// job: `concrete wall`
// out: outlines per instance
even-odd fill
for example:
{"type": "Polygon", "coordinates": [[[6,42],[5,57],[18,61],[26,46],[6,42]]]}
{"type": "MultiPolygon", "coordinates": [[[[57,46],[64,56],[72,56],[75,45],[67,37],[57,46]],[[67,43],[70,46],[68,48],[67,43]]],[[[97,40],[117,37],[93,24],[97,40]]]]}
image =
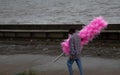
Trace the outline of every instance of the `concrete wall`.
{"type": "MultiPolygon", "coordinates": [[[[0,25],[0,37],[3,38],[31,38],[46,39],[63,39],[67,38],[68,34],[68,29],[71,28],[75,28],[79,30],[81,29],[83,25],[81,24],[64,24],[66,25],[62,24],[46,25],[30,25],[26,24],[28,25],[0,25]],[[23,30],[23,31],[20,31],[18,30],[23,30]],[[24,32],[24,29],[26,31],[24,32]],[[15,31],[16,29],[17,31],[15,31]],[[5,30],[7,31],[4,31],[5,30]],[[10,30],[12,31],[9,31],[10,30]],[[31,31],[32,30],[34,31],[31,31]],[[36,31],[37,30],[39,31],[36,31]],[[59,30],[61,31],[58,31],[59,30]]],[[[101,35],[96,38],[96,39],[107,40],[120,40],[120,25],[118,24],[109,24],[107,29],[100,34],[101,35]]]]}
{"type": "MultiPolygon", "coordinates": [[[[23,30],[21,29],[26,30],[58,30],[56,29],[61,30],[68,30],[70,28],[74,28],[79,29],[83,28],[81,27],[85,25],[81,24],[16,24],[18,25],[14,24],[0,24],[0,29],[6,29],[19,30],[23,30]]],[[[109,24],[106,30],[120,30],[120,24],[109,24]]]]}

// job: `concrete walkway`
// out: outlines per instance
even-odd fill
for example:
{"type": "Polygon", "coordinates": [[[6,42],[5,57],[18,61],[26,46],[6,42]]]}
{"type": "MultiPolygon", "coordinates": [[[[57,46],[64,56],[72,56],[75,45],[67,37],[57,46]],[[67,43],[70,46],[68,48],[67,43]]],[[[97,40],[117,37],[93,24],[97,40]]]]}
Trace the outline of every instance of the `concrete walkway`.
{"type": "MultiPolygon", "coordinates": [[[[56,58],[56,56],[40,55],[0,55],[0,75],[14,75],[19,72],[24,71],[31,68],[32,65],[32,69],[36,70],[40,73],[37,75],[51,75],[55,74],[60,75],[68,75],[68,72],[66,64],[67,57],[61,57],[57,62],[53,63],[51,63],[51,59],[52,60],[56,58]]],[[[120,75],[120,70],[119,72],[120,66],[120,59],[107,59],[92,57],[83,57],[81,58],[82,62],[85,75],[120,75]]],[[[73,66],[75,75],[78,75],[79,74],[78,69],[75,63],[74,64],[73,66]]]]}

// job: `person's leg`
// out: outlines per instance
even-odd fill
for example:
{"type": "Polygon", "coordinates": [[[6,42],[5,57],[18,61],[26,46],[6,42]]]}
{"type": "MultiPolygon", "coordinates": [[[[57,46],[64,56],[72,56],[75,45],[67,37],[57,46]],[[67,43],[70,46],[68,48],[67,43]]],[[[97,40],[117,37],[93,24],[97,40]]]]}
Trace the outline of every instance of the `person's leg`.
{"type": "Polygon", "coordinates": [[[68,59],[67,64],[69,72],[70,75],[73,75],[72,65],[74,61],[75,60],[68,59]]]}
{"type": "Polygon", "coordinates": [[[83,75],[83,71],[81,61],[80,59],[75,59],[76,62],[80,72],[80,75],[83,75]]]}

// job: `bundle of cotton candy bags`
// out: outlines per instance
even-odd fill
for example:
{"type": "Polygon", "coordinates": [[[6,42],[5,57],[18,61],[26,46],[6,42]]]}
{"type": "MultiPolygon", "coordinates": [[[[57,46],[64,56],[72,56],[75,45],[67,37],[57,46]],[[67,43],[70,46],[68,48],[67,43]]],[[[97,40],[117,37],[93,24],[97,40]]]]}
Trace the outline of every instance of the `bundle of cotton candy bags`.
{"type": "MultiPolygon", "coordinates": [[[[104,18],[100,16],[101,17],[97,17],[91,21],[88,25],[84,26],[78,33],[79,37],[82,39],[80,43],[81,46],[83,47],[83,46],[88,44],[90,40],[91,42],[93,39],[93,37],[94,39],[96,35],[100,34],[101,31],[106,28],[108,24],[104,19],[104,18]]],[[[69,55],[70,49],[69,51],[70,46],[69,48],[69,41],[70,37],[69,35],[68,39],[64,40],[61,44],[63,52],[67,55],[69,55]]]]}

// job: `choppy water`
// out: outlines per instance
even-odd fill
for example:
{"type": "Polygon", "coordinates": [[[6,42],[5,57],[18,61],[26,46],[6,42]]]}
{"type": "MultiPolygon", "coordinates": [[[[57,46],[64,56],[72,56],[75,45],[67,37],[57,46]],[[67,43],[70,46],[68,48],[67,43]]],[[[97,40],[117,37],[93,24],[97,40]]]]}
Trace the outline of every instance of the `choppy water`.
{"type": "Polygon", "coordinates": [[[60,23],[64,24],[69,23],[84,23],[86,24],[94,18],[101,15],[102,16],[104,16],[106,20],[110,23],[120,23],[120,4],[120,0],[0,0],[0,23],[5,24],[13,23],[14,24],[24,23],[24,24],[28,23],[33,24],[49,24],[60,23]]]}

